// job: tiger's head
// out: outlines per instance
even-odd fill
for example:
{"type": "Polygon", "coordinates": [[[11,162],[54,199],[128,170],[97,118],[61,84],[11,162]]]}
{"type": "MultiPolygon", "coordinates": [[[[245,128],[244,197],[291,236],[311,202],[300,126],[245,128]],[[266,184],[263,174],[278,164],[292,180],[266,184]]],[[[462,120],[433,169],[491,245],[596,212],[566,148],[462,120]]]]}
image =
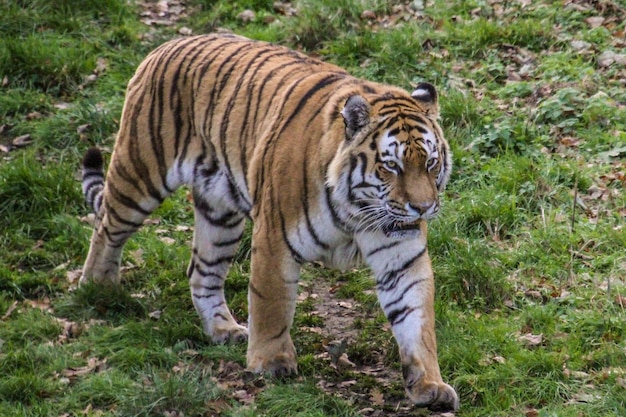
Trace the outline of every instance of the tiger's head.
{"type": "Polygon", "coordinates": [[[330,166],[328,176],[328,185],[333,189],[333,201],[349,202],[341,208],[355,231],[377,231],[394,238],[411,238],[419,233],[421,223],[434,217],[440,210],[439,193],[444,190],[451,172],[451,157],[448,145],[438,124],[439,110],[437,92],[431,84],[421,82],[411,95],[396,90],[379,95],[352,95],[346,101],[341,113],[345,127],[345,138],[330,166]]]}

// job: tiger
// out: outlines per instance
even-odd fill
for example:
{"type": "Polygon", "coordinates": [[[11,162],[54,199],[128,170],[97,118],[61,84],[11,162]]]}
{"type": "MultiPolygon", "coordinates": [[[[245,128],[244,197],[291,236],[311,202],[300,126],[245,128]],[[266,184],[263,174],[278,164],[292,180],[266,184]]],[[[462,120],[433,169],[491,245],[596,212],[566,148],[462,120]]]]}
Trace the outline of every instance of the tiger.
{"type": "Polygon", "coordinates": [[[377,296],[398,344],[406,393],[416,406],[439,410],[457,410],[460,404],[456,391],[441,379],[434,325],[434,276],[427,248],[427,222],[440,212],[440,195],[449,179],[452,167],[451,152],[439,123],[439,96],[433,84],[420,82],[410,94],[401,88],[356,78],[342,68],[285,47],[229,34],[207,34],[170,40],[147,55],[128,84],[118,132],[105,177],[103,152],[95,146],[87,150],[82,162],[82,190],[95,215],[95,224],[80,282],[120,283],[120,261],[124,244],[162,202],[182,185],[189,187],[195,213],[191,257],[187,271],[193,304],[201,319],[204,332],[216,343],[248,341],[246,357],[248,370],[277,377],[297,374],[296,350],[290,335],[296,306],[300,269],[305,262],[318,262],[341,270],[364,262],[374,276],[377,296]],[[249,219],[252,223],[252,233],[247,329],[233,318],[224,296],[224,282],[249,219]]]}

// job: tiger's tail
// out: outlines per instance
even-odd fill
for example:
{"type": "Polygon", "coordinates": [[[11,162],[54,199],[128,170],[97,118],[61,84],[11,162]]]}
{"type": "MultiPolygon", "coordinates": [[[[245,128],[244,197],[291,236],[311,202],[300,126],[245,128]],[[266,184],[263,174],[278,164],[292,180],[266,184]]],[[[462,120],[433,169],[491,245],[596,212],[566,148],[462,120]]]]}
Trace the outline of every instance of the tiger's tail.
{"type": "Polygon", "coordinates": [[[104,179],[103,158],[102,153],[97,147],[91,147],[86,153],[82,162],[82,188],[86,203],[92,208],[95,213],[99,212],[101,206],[104,188],[104,179]]]}

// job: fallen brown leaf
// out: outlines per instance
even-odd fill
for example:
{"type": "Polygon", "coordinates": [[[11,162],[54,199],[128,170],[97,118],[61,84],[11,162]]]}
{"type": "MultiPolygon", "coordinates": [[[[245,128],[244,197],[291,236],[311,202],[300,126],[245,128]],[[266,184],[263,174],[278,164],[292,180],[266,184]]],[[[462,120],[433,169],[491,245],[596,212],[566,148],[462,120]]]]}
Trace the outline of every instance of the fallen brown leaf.
{"type": "Polygon", "coordinates": [[[527,417],[538,417],[539,415],[539,411],[533,408],[531,409],[526,410],[524,415],[527,417]]]}
{"type": "Polygon", "coordinates": [[[238,390],[233,393],[234,398],[240,402],[244,404],[250,404],[254,402],[254,397],[245,390],[238,390]]]}
{"type": "Polygon", "coordinates": [[[375,405],[380,407],[384,405],[384,397],[380,390],[379,391],[376,387],[370,391],[370,401],[375,405]]]}
{"type": "Polygon", "coordinates": [[[168,237],[162,237],[158,240],[160,240],[167,245],[172,245],[176,242],[175,239],[168,237]]]}
{"type": "Polygon", "coordinates": [[[71,367],[66,369],[62,371],[62,375],[70,379],[70,381],[78,378],[85,375],[101,371],[104,367],[106,363],[106,358],[102,360],[95,357],[89,358],[86,366],[75,368],[71,367]]]}
{"type": "Polygon", "coordinates": [[[349,359],[346,353],[343,353],[338,359],[336,363],[337,368],[341,370],[341,369],[356,368],[356,364],[355,364],[351,361],[349,359]]]}
{"type": "Polygon", "coordinates": [[[537,335],[530,333],[526,333],[526,334],[518,336],[518,341],[522,342],[526,347],[536,347],[542,344],[543,342],[543,334],[539,334],[537,335]]]}
{"type": "Polygon", "coordinates": [[[600,27],[604,23],[605,19],[604,17],[598,16],[593,16],[585,19],[585,21],[592,29],[600,27]]]}
{"type": "Polygon", "coordinates": [[[587,404],[596,402],[597,400],[601,398],[600,395],[592,393],[580,392],[578,393],[573,395],[572,397],[566,404],[570,405],[575,404],[583,403],[587,404]]]}
{"type": "Polygon", "coordinates": [[[144,265],[145,261],[144,262],[143,256],[145,251],[141,248],[131,251],[129,251],[129,255],[130,255],[135,265],[140,266],[144,265]]]}
{"type": "Polygon", "coordinates": [[[68,271],[66,273],[66,278],[68,282],[68,283],[72,284],[79,280],[82,275],[82,269],[76,269],[78,270],[68,271]]]}
{"type": "Polygon", "coordinates": [[[41,112],[35,111],[29,113],[25,116],[26,120],[33,120],[40,119],[44,116],[40,113],[41,112]]]}
{"type": "Polygon", "coordinates": [[[64,319],[55,317],[55,320],[63,326],[63,330],[57,339],[56,344],[64,344],[67,340],[72,339],[78,337],[86,327],[78,323],[64,319]]]}
{"type": "Polygon", "coordinates": [[[33,308],[36,308],[42,311],[49,312],[53,312],[51,305],[50,299],[47,297],[45,297],[41,299],[28,299],[24,300],[24,304],[26,304],[33,308]]]}
{"type": "Polygon", "coordinates": [[[16,308],[18,304],[18,301],[14,301],[12,304],[7,310],[0,320],[4,320],[8,318],[13,312],[16,308]]]}
{"type": "Polygon", "coordinates": [[[239,13],[236,17],[239,20],[244,23],[248,23],[254,21],[256,18],[256,13],[250,9],[246,9],[239,13]]]}

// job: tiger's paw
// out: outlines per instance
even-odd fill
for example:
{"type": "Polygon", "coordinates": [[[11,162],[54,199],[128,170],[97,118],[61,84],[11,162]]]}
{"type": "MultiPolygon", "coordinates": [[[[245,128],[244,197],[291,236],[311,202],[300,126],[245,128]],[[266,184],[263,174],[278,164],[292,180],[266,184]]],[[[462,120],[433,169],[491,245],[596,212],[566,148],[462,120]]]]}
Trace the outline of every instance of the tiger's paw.
{"type": "Polygon", "coordinates": [[[99,285],[111,285],[115,286],[120,285],[120,277],[117,269],[113,269],[101,271],[96,271],[89,269],[83,269],[79,281],[79,285],[85,285],[91,283],[99,285]]]}
{"type": "Polygon", "coordinates": [[[224,323],[220,326],[216,325],[211,327],[206,333],[210,336],[213,342],[217,344],[238,343],[243,343],[247,341],[248,337],[248,331],[246,327],[233,323],[224,323]]]}
{"type": "Polygon", "coordinates": [[[262,374],[266,374],[273,377],[285,377],[297,375],[297,363],[295,359],[290,357],[287,355],[280,355],[269,360],[255,361],[249,362],[248,367],[249,370],[255,373],[262,374]]]}
{"type": "Polygon", "coordinates": [[[283,377],[297,375],[297,364],[295,348],[290,340],[278,346],[274,345],[267,349],[259,349],[259,351],[253,350],[249,346],[247,358],[247,369],[255,373],[267,374],[273,377],[283,377]]]}
{"type": "Polygon", "coordinates": [[[456,411],[459,407],[459,399],[457,394],[451,386],[442,382],[435,382],[427,381],[423,370],[420,370],[418,366],[412,365],[403,367],[403,372],[405,380],[405,389],[410,400],[418,407],[425,407],[432,411],[456,411]]]}

